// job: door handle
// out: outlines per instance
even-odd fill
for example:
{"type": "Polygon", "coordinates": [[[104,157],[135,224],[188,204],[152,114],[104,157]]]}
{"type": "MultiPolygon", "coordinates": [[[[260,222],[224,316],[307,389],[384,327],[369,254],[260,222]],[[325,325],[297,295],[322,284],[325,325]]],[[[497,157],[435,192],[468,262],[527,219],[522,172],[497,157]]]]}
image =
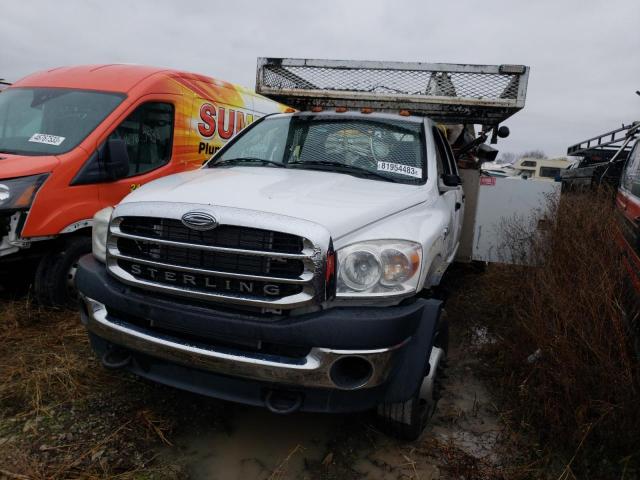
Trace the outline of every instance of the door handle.
{"type": "Polygon", "coordinates": [[[455,205],[455,209],[456,211],[460,209],[462,205],[460,202],[456,202],[455,205]]]}

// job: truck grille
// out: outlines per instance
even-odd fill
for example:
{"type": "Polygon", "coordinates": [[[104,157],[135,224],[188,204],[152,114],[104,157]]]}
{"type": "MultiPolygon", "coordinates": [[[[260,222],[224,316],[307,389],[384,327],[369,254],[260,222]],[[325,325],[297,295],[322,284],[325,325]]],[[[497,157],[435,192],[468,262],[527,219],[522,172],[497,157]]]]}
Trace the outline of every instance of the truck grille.
{"type": "Polygon", "coordinates": [[[253,228],[228,225],[222,225],[212,230],[204,231],[199,231],[188,228],[178,219],[163,219],[147,217],[126,217],[120,225],[120,229],[125,233],[153,238],[156,237],[174,241],[203,245],[215,245],[223,247],[262,251],[269,251],[285,253],[300,253],[303,249],[303,243],[301,238],[290,234],[253,228]]]}
{"type": "Polygon", "coordinates": [[[124,216],[113,218],[110,225],[107,257],[110,272],[125,282],[143,288],[202,299],[263,308],[268,311],[294,308],[310,303],[317,298],[322,286],[319,281],[324,275],[318,275],[319,249],[309,240],[302,236],[280,231],[257,228],[251,226],[221,224],[212,230],[202,231],[189,228],[178,219],[147,216],[124,216]]]}
{"type": "Polygon", "coordinates": [[[221,252],[215,252],[193,249],[186,249],[179,246],[157,244],[153,240],[143,241],[125,238],[118,240],[118,249],[124,254],[141,259],[188,267],[198,268],[231,273],[237,273],[249,275],[266,275],[281,276],[289,278],[296,278],[304,272],[304,266],[301,260],[290,259],[276,262],[267,257],[255,256],[221,252]]]}

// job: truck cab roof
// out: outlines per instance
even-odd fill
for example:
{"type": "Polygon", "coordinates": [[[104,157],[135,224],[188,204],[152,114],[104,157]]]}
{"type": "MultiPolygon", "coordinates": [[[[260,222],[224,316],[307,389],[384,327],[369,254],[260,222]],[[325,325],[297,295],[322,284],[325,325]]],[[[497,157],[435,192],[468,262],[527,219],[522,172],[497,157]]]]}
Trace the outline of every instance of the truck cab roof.
{"type": "Polygon", "coordinates": [[[171,77],[207,83],[212,83],[221,87],[238,87],[229,83],[209,77],[179,70],[142,65],[120,64],[104,64],[102,65],[88,65],[61,67],[42,71],[29,75],[14,83],[13,87],[35,87],[72,88],[113,92],[127,93],[147,78],[161,74],[171,77]]]}

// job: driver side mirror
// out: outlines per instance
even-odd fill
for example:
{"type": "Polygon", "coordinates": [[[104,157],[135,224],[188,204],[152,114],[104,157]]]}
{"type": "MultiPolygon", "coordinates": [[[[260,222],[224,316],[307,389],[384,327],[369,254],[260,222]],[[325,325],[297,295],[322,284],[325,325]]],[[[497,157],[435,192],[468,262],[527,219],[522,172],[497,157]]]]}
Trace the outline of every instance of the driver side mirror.
{"type": "Polygon", "coordinates": [[[99,148],[93,153],[72,181],[70,185],[79,185],[90,184],[113,181],[125,178],[129,175],[129,157],[125,141],[121,139],[108,139],[105,143],[101,144],[99,148]]]}
{"type": "Polygon", "coordinates": [[[113,139],[108,139],[104,149],[102,152],[102,163],[105,171],[106,177],[112,180],[117,180],[126,177],[129,173],[129,158],[126,144],[124,140],[115,138],[113,139]]]}
{"type": "Polygon", "coordinates": [[[461,179],[459,175],[451,174],[442,174],[441,177],[442,184],[446,187],[450,187],[454,188],[460,186],[462,183],[461,179]]]}

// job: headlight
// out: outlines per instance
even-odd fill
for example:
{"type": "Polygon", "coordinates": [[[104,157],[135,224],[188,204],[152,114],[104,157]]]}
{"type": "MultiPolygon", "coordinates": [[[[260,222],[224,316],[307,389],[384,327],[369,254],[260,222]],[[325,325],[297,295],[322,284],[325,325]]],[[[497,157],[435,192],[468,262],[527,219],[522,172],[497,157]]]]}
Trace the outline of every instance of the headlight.
{"type": "Polygon", "coordinates": [[[15,209],[26,209],[30,207],[37,191],[46,179],[49,174],[34,175],[6,180],[0,180],[0,210],[15,209]]]}
{"type": "Polygon", "coordinates": [[[106,262],[106,246],[110,219],[113,212],[113,207],[107,207],[97,212],[93,217],[92,240],[92,251],[95,258],[104,263],[106,262]]]}
{"type": "Polygon", "coordinates": [[[338,270],[337,295],[346,297],[355,296],[391,296],[409,293],[416,290],[419,277],[422,255],[422,249],[420,245],[413,242],[398,240],[378,240],[353,244],[337,251],[338,270]]]}
{"type": "Polygon", "coordinates": [[[346,256],[341,270],[341,277],[347,287],[356,291],[362,291],[370,289],[377,284],[381,276],[381,263],[377,252],[364,249],[353,251],[346,256]]]}

